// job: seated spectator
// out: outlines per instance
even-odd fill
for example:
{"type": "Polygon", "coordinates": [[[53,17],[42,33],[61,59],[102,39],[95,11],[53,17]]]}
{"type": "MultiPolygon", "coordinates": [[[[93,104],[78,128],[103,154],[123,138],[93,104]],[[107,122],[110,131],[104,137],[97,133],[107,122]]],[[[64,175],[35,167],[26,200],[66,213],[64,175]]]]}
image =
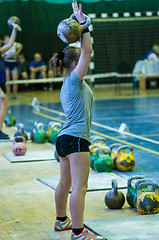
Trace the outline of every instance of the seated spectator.
{"type": "Polygon", "coordinates": [[[18,57],[18,67],[19,79],[28,79],[28,63],[25,58],[24,55],[25,54],[20,54],[18,57]]]}
{"type": "Polygon", "coordinates": [[[33,79],[46,78],[46,69],[47,69],[44,61],[42,61],[42,57],[40,53],[36,53],[35,55],[34,53],[34,59],[31,63],[30,61],[29,67],[30,73],[30,78],[33,79]]]}
{"type": "Polygon", "coordinates": [[[155,44],[152,48],[152,50],[151,50],[145,55],[144,59],[150,61],[156,61],[154,62],[159,61],[159,44],[155,44]]]}

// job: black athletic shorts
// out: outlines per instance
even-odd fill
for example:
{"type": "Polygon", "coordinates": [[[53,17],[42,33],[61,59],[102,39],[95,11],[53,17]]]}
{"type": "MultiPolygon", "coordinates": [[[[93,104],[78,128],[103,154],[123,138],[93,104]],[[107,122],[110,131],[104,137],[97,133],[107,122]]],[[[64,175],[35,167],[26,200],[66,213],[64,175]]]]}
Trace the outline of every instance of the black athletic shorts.
{"type": "Polygon", "coordinates": [[[72,136],[68,135],[63,135],[58,137],[57,136],[56,144],[56,148],[57,152],[60,157],[65,157],[70,154],[72,153],[79,152],[89,152],[89,147],[91,143],[88,141],[82,138],[72,136]]]}
{"type": "Polygon", "coordinates": [[[6,62],[4,61],[6,71],[7,70],[8,70],[12,71],[17,70],[18,66],[17,60],[16,62],[6,62]]]}
{"type": "Polygon", "coordinates": [[[1,83],[3,84],[0,84],[0,87],[4,94],[8,93],[7,92],[6,86],[5,83],[1,83]]]}

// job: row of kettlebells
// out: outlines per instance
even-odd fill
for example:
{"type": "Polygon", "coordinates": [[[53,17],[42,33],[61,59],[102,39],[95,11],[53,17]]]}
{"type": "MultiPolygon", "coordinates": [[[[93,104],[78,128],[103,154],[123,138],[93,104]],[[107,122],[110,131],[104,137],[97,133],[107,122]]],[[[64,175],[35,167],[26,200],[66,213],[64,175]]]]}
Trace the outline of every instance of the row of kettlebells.
{"type": "Polygon", "coordinates": [[[57,122],[50,122],[48,126],[48,130],[46,131],[45,132],[43,123],[39,123],[35,122],[34,124],[34,128],[31,132],[30,137],[33,142],[38,143],[46,143],[48,141],[54,144],[56,143],[57,136],[62,127],[62,124],[57,122]]]}
{"type": "MultiPolygon", "coordinates": [[[[47,133],[44,129],[44,125],[41,123],[37,123],[37,121],[34,125],[34,129],[31,131],[30,138],[33,142],[38,143],[45,143],[48,141],[54,144],[56,143],[56,139],[59,132],[62,126],[60,123],[52,122],[49,123],[47,133]]],[[[17,131],[14,136],[13,145],[13,150],[14,154],[19,156],[21,155],[25,155],[26,151],[26,142],[28,139],[28,135],[26,131],[24,129],[24,125],[21,123],[19,123],[17,129],[17,131]]]]}
{"type": "Polygon", "coordinates": [[[139,175],[140,176],[134,176],[128,179],[127,193],[126,198],[127,196],[127,201],[131,208],[136,208],[139,213],[142,214],[152,214],[159,213],[159,185],[150,179],[147,178],[143,176],[139,175]]]}
{"type": "Polygon", "coordinates": [[[111,172],[113,169],[117,169],[121,171],[132,171],[135,166],[135,160],[133,154],[133,149],[132,147],[128,145],[124,145],[117,143],[112,144],[109,148],[108,145],[107,147],[105,138],[104,138],[100,136],[92,136],[91,140],[90,153],[90,167],[98,172],[111,172]]]}
{"type": "MultiPolygon", "coordinates": [[[[143,176],[134,176],[128,179],[127,191],[126,198],[128,203],[132,208],[136,208],[139,213],[143,215],[148,214],[158,214],[159,212],[159,185],[151,180],[146,178],[143,176]],[[132,182],[135,181],[134,186],[133,186],[132,182]]],[[[116,180],[112,180],[112,189],[105,195],[105,199],[104,200],[107,207],[111,209],[121,209],[123,206],[125,202],[125,198],[124,194],[120,191],[118,189],[117,182],[116,180]]]]}

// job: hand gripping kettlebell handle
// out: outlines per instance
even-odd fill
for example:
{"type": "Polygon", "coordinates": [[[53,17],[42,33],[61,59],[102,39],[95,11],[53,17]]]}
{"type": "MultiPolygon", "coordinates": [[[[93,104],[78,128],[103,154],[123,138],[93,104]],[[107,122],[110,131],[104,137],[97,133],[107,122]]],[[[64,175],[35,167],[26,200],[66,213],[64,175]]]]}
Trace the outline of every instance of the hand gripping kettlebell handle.
{"type": "Polygon", "coordinates": [[[14,26],[18,25],[17,29],[20,33],[22,30],[21,28],[18,24],[12,23],[12,27],[16,27],[14,26]]]}
{"type": "MultiPolygon", "coordinates": [[[[85,18],[85,22],[86,21],[83,25],[82,23],[83,29],[84,30],[91,24],[91,20],[87,15],[83,14],[85,18]]],[[[69,17],[76,20],[75,14],[74,13],[69,17]]]]}

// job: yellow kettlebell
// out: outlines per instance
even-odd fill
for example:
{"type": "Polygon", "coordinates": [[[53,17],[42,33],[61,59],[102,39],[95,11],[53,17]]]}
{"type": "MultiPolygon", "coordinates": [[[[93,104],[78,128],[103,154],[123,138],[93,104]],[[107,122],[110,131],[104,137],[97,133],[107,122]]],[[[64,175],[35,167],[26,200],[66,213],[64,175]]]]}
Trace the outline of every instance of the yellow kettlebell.
{"type": "MultiPolygon", "coordinates": [[[[95,135],[91,137],[91,142],[90,149],[93,145],[106,146],[106,139],[105,138],[100,136],[95,135]]],[[[97,149],[97,147],[95,148],[93,148],[92,151],[94,153],[94,155],[97,149]]]]}
{"type": "Polygon", "coordinates": [[[124,145],[118,148],[118,156],[116,160],[116,165],[118,170],[119,169],[121,171],[132,171],[134,169],[135,165],[135,160],[133,154],[133,148],[131,146],[127,145],[124,145]],[[128,151],[128,153],[125,152],[128,151]]]}
{"type": "Polygon", "coordinates": [[[123,145],[119,143],[115,143],[111,145],[110,144],[111,153],[111,157],[114,163],[114,169],[117,169],[116,162],[118,155],[118,148],[123,145]]]}
{"type": "Polygon", "coordinates": [[[152,182],[142,182],[144,183],[140,183],[137,188],[137,209],[139,213],[143,215],[146,214],[155,214],[159,213],[159,187],[156,183],[152,182]]]}
{"type": "Polygon", "coordinates": [[[51,129],[52,124],[56,123],[52,121],[50,123],[49,121],[47,133],[48,137],[49,142],[50,140],[50,135],[52,131],[52,127],[51,129]]]}

